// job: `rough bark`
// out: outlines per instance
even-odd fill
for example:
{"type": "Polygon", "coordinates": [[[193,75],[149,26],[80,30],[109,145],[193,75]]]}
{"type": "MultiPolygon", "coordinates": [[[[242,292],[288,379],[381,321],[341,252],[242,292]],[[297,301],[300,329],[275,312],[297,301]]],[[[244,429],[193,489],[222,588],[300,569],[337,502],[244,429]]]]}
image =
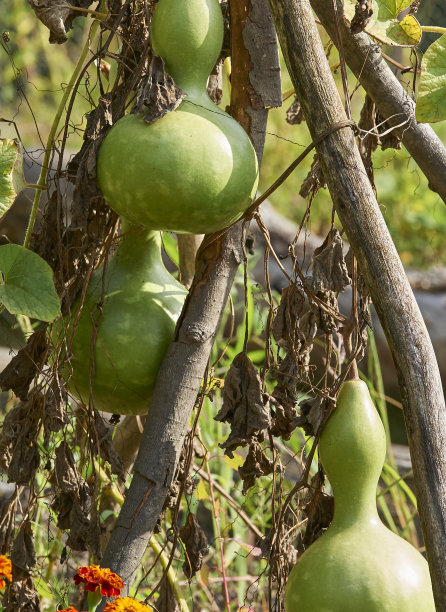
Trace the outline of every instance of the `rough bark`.
{"type": "MultiPolygon", "coordinates": [[[[342,128],[323,140],[317,147],[323,171],[334,204],[367,284],[390,347],[397,369],[412,460],[420,514],[437,609],[446,610],[446,489],[446,412],[438,367],[426,328],[369,182],[350,128],[342,128]]],[[[309,0],[269,0],[286,63],[313,138],[332,125],[346,118],[317,30],[309,0]]],[[[327,13],[332,3],[324,2],[327,13]]]]}
{"type": "MultiPolygon", "coordinates": [[[[237,223],[224,235],[198,252],[195,277],[181,317],[177,326],[176,337],[170,346],[159,372],[150,408],[134,469],[134,476],[101,563],[105,567],[109,567],[123,578],[126,592],[131,585],[159,516],[174,475],[187,430],[189,419],[197,397],[221,316],[238,267],[242,260],[241,237],[241,223],[237,223]]],[[[277,62],[278,53],[277,46],[274,53],[256,55],[255,49],[250,51],[251,61],[260,74],[264,71],[263,83],[271,87],[269,72],[270,62],[277,62]]],[[[265,108],[251,109],[250,133],[265,134],[267,113],[265,108]]],[[[260,6],[266,15],[266,27],[265,36],[271,37],[274,28],[266,0],[245,0],[248,6],[260,6]]],[[[256,140],[256,152],[260,162],[263,149],[263,138],[256,140]]],[[[275,71],[276,98],[280,100],[280,79],[275,71]]],[[[232,106],[236,105],[236,90],[233,86],[232,106]]],[[[234,52],[233,62],[238,61],[234,52]]]]}
{"type": "MultiPolygon", "coordinates": [[[[366,33],[351,34],[347,23],[340,17],[339,28],[346,62],[361,84],[377,106],[383,118],[389,118],[389,124],[394,126],[403,123],[407,118],[407,124],[396,131],[400,136],[405,147],[428,179],[430,189],[438,193],[446,203],[446,148],[429,124],[418,123],[415,118],[415,104],[381,55],[380,47],[374,43],[366,33]]],[[[310,0],[315,12],[335,44],[337,43],[333,9],[327,5],[327,0],[310,0]]],[[[342,16],[343,12],[342,2],[338,0],[338,15],[342,16]]]]}

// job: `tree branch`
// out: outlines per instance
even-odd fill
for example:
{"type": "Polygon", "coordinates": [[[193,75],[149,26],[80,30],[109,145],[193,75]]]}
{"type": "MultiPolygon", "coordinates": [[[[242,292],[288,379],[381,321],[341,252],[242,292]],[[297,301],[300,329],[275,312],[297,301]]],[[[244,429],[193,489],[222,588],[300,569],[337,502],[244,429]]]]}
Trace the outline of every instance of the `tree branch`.
{"type": "MultiPolygon", "coordinates": [[[[411,453],[420,514],[432,579],[437,610],[446,610],[446,555],[446,412],[438,366],[426,328],[376,200],[360,157],[351,128],[344,128],[330,135],[317,146],[322,169],[334,204],[367,284],[384,330],[397,368],[411,453]]],[[[315,24],[309,0],[269,0],[284,57],[299,100],[301,104],[313,139],[330,126],[346,118],[315,24]]]]}
{"type": "MultiPolygon", "coordinates": [[[[384,118],[389,118],[388,123],[394,126],[408,120],[406,125],[395,131],[401,136],[403,144],[428,179],[430,189],[438,193],[446,204],[446,148],[428,123],[418,123],[415,118],[415,104],[381,55],[380,47],[374,43],[366,33],[352,34],[344,20],[339,19],[339,28],[346,62],[370,97],[375,103],[384,118]]],[[[327,9],[327,0],[310,0],[312,7],[329,35],[336,45],[337,41],[333,11],[327,9]]],[[[338,14],[343,15],[343,3],[338,0],[338,14]]]]}
{"type": "MultiPolygon", "coordinates": [[[[193,407],[197,397],[216,333],[238,266],[242,260],[241,239],[242,224],[238,223],[223,236],[206,248],[200,249],[197,258],[195,277],[181,317],[177,327],[176,337],[170,346],[159,372],[135,467],[133,479],[102,560],[102,565],[110,568],[121,576],[128,591],[160,514],[175,473],[193,407]]],[[[256,54],[255,50],[250,50],[252,64],[260,75],[264,75],[263,81],[271,81],[267,71],[271,62],[277,62],[278,48],[270,47],[268,54],[256,54]]],[[[264,137],[267,113],[263,106],[257,109],[250,108],[251,132],[264,137]]],[[[271,38],[274,28],[266,0],[246,0],[247,6],[260,7],[264,14],[264,36],[271,38]]],[[[256,151],[260,161],[263,148],[263,138],[257,141],[256,151]]],[[[278,92],[276,97],[280,98],[280,80],[276,71],[274,84],[278,92]]],[[[233,54],[233,65],[237,60],[237,54],[233,54]]]]}

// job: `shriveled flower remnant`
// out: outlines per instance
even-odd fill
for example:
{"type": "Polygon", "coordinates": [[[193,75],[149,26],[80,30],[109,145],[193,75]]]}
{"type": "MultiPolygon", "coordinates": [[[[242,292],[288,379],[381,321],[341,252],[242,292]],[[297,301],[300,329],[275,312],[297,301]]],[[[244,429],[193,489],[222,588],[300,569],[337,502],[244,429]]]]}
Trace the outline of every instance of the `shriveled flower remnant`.
{"type": "Polygon", "coordinates": [[[103,612],[153,612],[153,609],[129,597],[119,597],[112,602],[107,603],[105,607],[103,612]]]}
{"type": "Polygon", "coordinates": [[[114,597],[119,595],[124,585],[120,577],[106,568],[105,569],[93,564],[94,565],[80,567],[74,576],[74,581],[76,585],[85,584],[86,591],[95,592],[99,587],[101,596],[110,597],[114,597]]]}
{"type": "Polygon", "coordinates": [[[5,579],[11,582],[12,580],[12,565],[10,559],[3,555],[0,555],[0,590],[3,589],[6,585],[5,579]]]}

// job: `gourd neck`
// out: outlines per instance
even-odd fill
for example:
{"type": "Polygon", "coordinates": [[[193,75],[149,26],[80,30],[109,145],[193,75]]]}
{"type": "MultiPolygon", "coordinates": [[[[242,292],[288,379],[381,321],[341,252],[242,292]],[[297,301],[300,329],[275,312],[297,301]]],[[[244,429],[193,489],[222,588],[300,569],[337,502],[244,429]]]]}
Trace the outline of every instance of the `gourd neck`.
{"type": "Polygon", "coordinates": [[[332,529],[345,529],[359,524],[362,530],[367,527],[368,524],[380,522],[376,506],[376,483],[368,483],[364,486],[358,486],[358,483],[347,483],[345,487],[336,487],[333,489],[335,501],[334,504],[334,515],[332,525],[332,529]]]}
{"type": "Polygon", "coordinates": [[[206,86],[209,75],[218,59],[223,41],[223,17],[218,0],[159,0],[153,15],[151,30],[153,49],[165,62],[167,72],[172,76],[178,86],[185,91],[189,98],[205,106],[212,104],[206,92],[206,86]]]}
{"type": "Polygon", "coordinates": [[[134,225],[125,219],[121,217],[121,234],[116,253],[115,261],[121,266],[130,266],[134,268],[160,265],[164,267],[161,256],[161,236],[159,231],[148,230],[141,226],[134,225]]]}
{"type": "Polygon", "coordinates": [[[374,521],[379,521],[376,506],[376,491],[386,452],[386,441],[384,428],[372,401],[366,384],[358,379],[345,382],[342,386],[337,400],[337,404],[321,435],[319,447],[320,458],[333,490],[335,501],[335,508],[333,526],[338,528],[356,525],[360,528],[374,521]]]}

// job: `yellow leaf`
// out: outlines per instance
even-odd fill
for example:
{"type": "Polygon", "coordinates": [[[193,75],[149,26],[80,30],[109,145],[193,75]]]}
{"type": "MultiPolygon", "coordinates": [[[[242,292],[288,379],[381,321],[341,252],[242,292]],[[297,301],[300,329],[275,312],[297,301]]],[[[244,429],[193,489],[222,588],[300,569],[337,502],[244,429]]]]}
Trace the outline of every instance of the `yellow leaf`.
{"type": "Polygon", "coordinates": [[[207,486],[203,480],[200,480],[197,487],[195,492],[195,496],[197,500],[205,500],[209,498],[209,492],[207,486]]]}
{"type": "Polygon", "coordinates": [[[209,573],[210,575],[209,567],[205,564],[201,566],[200,573],[200,579],[201,583],[205,586],[209,586],[209,573]]]}
{"type": "Polygon", "coordinates": [[[242,456],[236,453],[233,453],[234,455],[233,459],[225,455],[223,457],[226,464],[230,466],[233,469],[237,471],[239,467],[243,465],[245,460],[242,456]]]}

